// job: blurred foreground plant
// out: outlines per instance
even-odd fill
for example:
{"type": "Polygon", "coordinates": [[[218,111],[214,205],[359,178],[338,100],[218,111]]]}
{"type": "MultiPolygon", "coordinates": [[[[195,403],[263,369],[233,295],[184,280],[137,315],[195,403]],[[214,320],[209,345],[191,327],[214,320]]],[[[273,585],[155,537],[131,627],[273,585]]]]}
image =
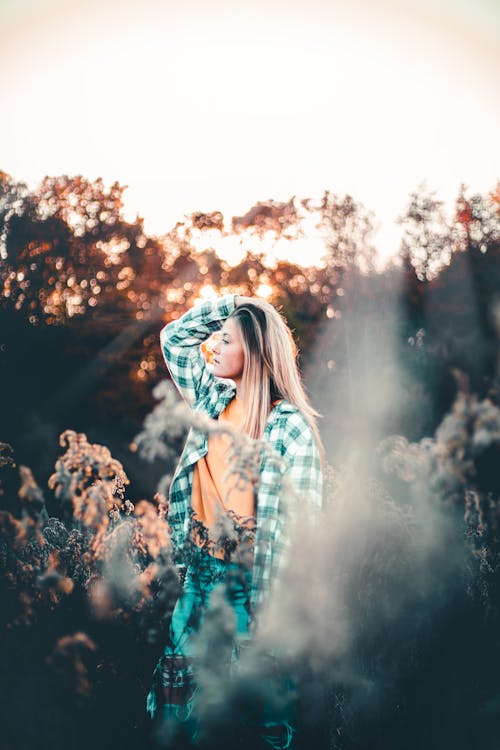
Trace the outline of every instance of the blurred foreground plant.
{"type": "Polygon", "coordinates": [[[1,584],[9,606],[2,608],[4,623],[7,627],[28,626],[36,620],[39,609],[53,608],[77,587],[88,596],[96,614],[111,617],[119,612],[127,618],[131,611],[140,610],[153,595],[152,584],[170,568],[170,543],[165,515],[165,500],[159,493],[154,497],[155,505],[145,500],[138,503],[137,511],[124,494],[129,481],[119,461],[113,459],[108,449],[100,445],[90,444],[84,434],[67,430],[60,436],[60,443],[66,450],[56,463],[55,470],[48,483],[60,504],[61,518],[49,517],[44,495],[27,467],[20,466],[20,485],[18,493],[21,504],[19,518],[5,511],[0,511],[0,524],[2,531],[1,584]]]}
{"type": "Polygon", "coordinates": [[[498,607],[498,595],[500,588],[500,478],[498,470],[500,463],[500,412],[494,390],[489,397],[481,400],[469,390],[467,379],[456,372],[459,391],[452,409],[439,426],[433,438],[424,438],[418,443],[410,443],[400,436],[388,438],[381,443],[380,451],[384,468],[412,486],[413,492],[430,496],[463,514],[465,536],[479,565],[480,578],[474,578],[473,588],[478,586],[488,607],[498,607]]]}

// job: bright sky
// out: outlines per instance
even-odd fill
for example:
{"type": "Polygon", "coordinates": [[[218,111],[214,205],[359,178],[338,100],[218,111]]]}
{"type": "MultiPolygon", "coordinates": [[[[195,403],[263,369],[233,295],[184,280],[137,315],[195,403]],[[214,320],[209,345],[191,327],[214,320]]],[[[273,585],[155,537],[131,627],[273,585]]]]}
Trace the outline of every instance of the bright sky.
{"type": "MultiPolygon", "coordinates": [[[[374,211],[381,224],[376,242],[385,255],[397,250],[399,231],[393,220],[405,209],[409,193],[423,181],[451,206],[462,180],[474,191],[488,192],[500,177],[500,45],[500,2],[491,0],[179,0],[0,0],[0,168],[33,186],[45,175],[76,174],[127,184],[127,214],[144,216],[148,232],[162,234],[189,212],[221,210],[226,217],[243,213],[258,200],[319,197],[326,188],[341,195],[348,193],[374,211]]],[[[312,248],[305,248],[298,260],[310,260],[312,248]]]]}

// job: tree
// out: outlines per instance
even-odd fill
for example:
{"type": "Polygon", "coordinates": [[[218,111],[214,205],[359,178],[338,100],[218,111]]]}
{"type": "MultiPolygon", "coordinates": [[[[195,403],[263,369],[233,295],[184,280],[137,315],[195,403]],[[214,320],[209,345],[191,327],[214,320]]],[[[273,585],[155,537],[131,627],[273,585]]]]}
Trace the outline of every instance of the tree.
{"type": "Polygon", "coordinates": [[[435,193],[427,190],[422,184],[418,190],[411,194],[407,211],[397,220],[403,226],[404,232],[401,247],[401,256],[408,259],[413,267],[419,280],[434,279],[442,268],[449,264],[453,247],[451,229],[444,216],[443,203],[435,198],[435,193]]]}
{"type": "Polygon", "coordinates": [[[316,206],[309,198],[301,202],[308,211],[318,212],[319,216],[318,227],[323,234],[327,251],[325,256],[325,260],[331,274],[332,281],[340,280],[351,268],[356,267],[368,272],[372,271],[375,251],[371,241],[371,236],[373,232],[373,213],[365,208],[361,203],[357,202],[349,195],[341,197],[329,191],[325,191],[320,204],[316,206]]]}
{"type": "Polygon", "coordinates": [[[500,240],[500,182],[490,194],[485,196],[476,193],[469,197],[467,195],[467,189],[465,185],[461,185],[455,206],[454,225],[454,237],[456,249],[473,253],[486,253],[491,246],[500,240]]]}
{"type": "Polygon", "coordinates": [[[151,298],[159,295],[164,284],[162,263],[163,249],[160,241],[146,236],[140,217],[132,223],[125,221],[122,214],[124,187],[116,183],[107,188],[100,179],[92,182],[80,177],[45,178],[38,189],[30,192],[21,184],[17,184],[3,173],[0,177],[0,209],[2,252],[2,306],[26,313],[31,323],[62,324],[75,317],[94,317],[94,311],[99,311],[99,323],[104,326],[107,317],[119,325],[133,316],[143,317],[151,304],[151,298]]]}
{"type": "Polygon", "coordinates": [[[259,202],[249,209],[247,213],[242,216],[232,218],[232,230],[236,233],[243,231],[253,231],[259,235],[269,231],[273,232],[278,237],[293,238],[300,230],[300,216],[293,196],[287,203],[271,200],[264,202],[259,202]]]}

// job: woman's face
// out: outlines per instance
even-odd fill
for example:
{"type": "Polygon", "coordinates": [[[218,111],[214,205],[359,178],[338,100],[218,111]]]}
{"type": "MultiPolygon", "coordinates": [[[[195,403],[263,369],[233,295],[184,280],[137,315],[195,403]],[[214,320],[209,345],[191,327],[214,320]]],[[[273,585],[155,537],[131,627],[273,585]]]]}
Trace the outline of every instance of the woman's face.
{"type": "Polygon", "coordinates": [[[239,383],[242,377],[244,362],[244,354],[240,330],[237,322],[233,319],[229,318],[225,321],[220,333],[220,337],[213,349],[213,374],[219,377],[232,379],[239,383]]]}

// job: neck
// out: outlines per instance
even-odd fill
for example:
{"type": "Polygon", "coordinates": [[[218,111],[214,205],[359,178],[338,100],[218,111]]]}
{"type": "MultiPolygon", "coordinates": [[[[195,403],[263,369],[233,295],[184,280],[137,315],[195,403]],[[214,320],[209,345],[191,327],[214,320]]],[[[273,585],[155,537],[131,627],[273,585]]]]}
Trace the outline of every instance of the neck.
{"type": "Polygon", "coordinates": [[[239,400],[244,401],[244,392],[241,379],[239,379],[234,381],[236,385],[236,398],[239,400]]]}

